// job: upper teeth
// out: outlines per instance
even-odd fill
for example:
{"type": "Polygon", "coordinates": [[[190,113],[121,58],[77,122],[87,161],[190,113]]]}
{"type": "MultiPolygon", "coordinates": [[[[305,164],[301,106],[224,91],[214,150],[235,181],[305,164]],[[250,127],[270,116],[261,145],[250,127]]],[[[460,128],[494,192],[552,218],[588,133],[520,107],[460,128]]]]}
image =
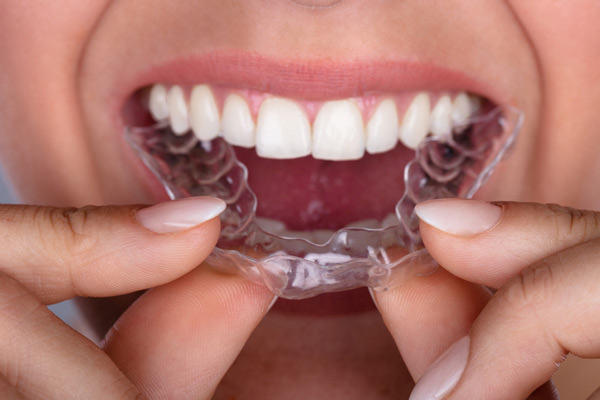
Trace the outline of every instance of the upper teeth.
{"type": "Polygon", "coordinates": [[[392,97],[381,99],[365,126],[362,112],[358,105],[360,99],[352,99],[329,101],[323,103],[316,114],[312,128],[307,113],[299,103],[292,100],[268,95],[260,105],[255,122],[246,99],[233,92],[225,97],[221,115],[212,89],[207,85],[199,85],[192,88],[188,103],[183,87],[175,85],[167,89],[164,85],[156,84],[150,91],[149,110],[156,121],[169,119],[174,134],[183,135],[191,129],[200,140],[211,140],[220,134],[231,144],[249,148],[255,146],[260,157],[281,159],[301,157],[311,155],[315,158],[329,160],[348,160],[361,158],[366,151],[373,154],[391,150],[399,140],[407,147],[416,149],[429,133],[437,137],[443,138],[451,133],[453,129],[479,110],[480,99],[462,92],[452,98],[447,94],[440,96],[433,108],[430,94],[423,92],[416,94],[400,118],[398,106],[392,97]]]}

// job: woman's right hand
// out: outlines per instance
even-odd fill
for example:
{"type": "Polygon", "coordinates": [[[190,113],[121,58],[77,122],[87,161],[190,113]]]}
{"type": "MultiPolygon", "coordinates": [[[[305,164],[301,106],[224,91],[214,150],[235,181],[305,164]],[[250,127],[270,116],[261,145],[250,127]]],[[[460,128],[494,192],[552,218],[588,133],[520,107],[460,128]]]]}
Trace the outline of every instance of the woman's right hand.
{"type": "Polygon", "coordinates": [[[155,398],[210,398],[215,388],[268,308],[273,296],[268,290],[236,276],[224,276],[206,268],[196,268],[212,250],[218,238],[220,225],[217,216],[223,209],[222,201],[210,198],[194,198],[160,204],[154,207],[134,206],[85,207],[78,210],[34,206],[0,205],[0,399],[123,399],[147,397],[155,398]],[[108,297],[160,286],[144,294],[115,325],[107,337],[104,351],[60,321],[46,306],[75,296],[108,297]]]}

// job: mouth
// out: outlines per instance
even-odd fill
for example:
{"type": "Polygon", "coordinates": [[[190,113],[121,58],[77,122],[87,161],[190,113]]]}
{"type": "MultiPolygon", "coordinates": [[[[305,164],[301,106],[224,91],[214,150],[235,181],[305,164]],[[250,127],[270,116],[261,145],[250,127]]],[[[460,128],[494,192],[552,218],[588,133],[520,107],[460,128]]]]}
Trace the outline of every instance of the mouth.
{"type": "Polygon", "coordinates": [[[509,105],[496,103],[490,96],[468,90],[472,85],[440,84],[395,90],[371,84],[352,91],[345,85],[336,93],[328,82],[329,75],[313,78],[324,84],[310,95],[306,87],[294,86],[286,92],[279,90],[281,75],[262,85],[243,84],[235,79],[210,79],[194,82],[184,78],[179,82],[158,81],[144,85],[129,98],[124,119],[127,126],[126,138],[172,198],[201,195],[222,197],[230,205],[222,218],[223,229],[218,247],[207,261],[215,267],[240,273],[265,284],[280,297],[297,299],[364,286],[381,290],[400,284],[403,274],[429,273],[435,266],[421,246],[414,206],[418,202],[437,197],[470,197],[485,181],[513,143],[522,115],[509,105]]]}

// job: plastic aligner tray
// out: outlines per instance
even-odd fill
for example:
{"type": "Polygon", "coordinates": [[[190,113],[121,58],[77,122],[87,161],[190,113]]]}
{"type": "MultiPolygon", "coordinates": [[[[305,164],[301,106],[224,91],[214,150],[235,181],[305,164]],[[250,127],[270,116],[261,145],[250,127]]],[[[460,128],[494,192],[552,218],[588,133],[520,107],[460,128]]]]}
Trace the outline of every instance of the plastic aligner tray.
{"type": "Polygon", "coordinates": [[[158,178],[172,199],[193,196],[214,196],[225,200],[229,206],[222,215],[222,232],[217,246],[207,260],[210,265],[219,270],[241,274],[255,281],[265,284],[278,296],[291,299],[303,299],[327,292],[340,291],[365,286],[378,290],[384,290],[401,284],[407,275],[431,273],[437,265],[422,246],[418,219],[414,213],[415,204],[425,200],[448,197],[470,198],[487,180],[497,165],[512,147],[522,123],[523,113],[512,107],[498,107],[455,128],[453,134],[443,138],[428,137],[416,151],[414,159],[406,165],[404,170],[405,192],[395,207],[396,225],[383,229],[347,228],[339,230],[325,243],[319,244],[303,238],[279,236],[261,229],[256,220],[257,199],[248,184],[246,167],[237,160],[233,147],[220,138],[201,143],[192,133],[176,137],[165,122],[151,127],[126,129],[126,138],[146,165],[158,178]]]}

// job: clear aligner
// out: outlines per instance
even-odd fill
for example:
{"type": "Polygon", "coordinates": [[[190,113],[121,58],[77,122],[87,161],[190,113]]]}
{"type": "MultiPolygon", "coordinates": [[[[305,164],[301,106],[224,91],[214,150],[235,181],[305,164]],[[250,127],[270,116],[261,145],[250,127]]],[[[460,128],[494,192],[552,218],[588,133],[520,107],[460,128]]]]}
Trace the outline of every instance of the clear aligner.
{"type": "Polygon", "coordinates": [[[322,293],[340,291],[365,286],[378,290],[384,290],[401,284],[407,275],[426,274],[434,270],[436,265],[422,245],[414,208],[417,203],[429,199],[449,197],[470,198],[487,180],[497,165],[513,146],[523,118],[522,113],[513,107],[499,107],[483,115],[475,117],[456,127],[453,133],[444,138],[428,137],[416,151],[414,159],[406,165],[404,172],[405,192],[395,207],[396,224],[382,229],[350,228],[340,229],[324,243],[316,243],[306,238],[285,236],[262,229],[256,221],[257,199],[248,184],[246,168],[236,157],[234,148],[221,138],[202,143],[191,133],[184,136],[175,136],[164,122],[151,127],[126,129],[126,138],[147,166],[158,178],[172,199],[193,196],[216,196],[227,202],[228,206],[222,217],[222,232],[217,246],[207,260],[212,267],[226,272],[239,273],[255,281],[265,284],[278,296],[293,299],[308,298],[322,293]]]}

